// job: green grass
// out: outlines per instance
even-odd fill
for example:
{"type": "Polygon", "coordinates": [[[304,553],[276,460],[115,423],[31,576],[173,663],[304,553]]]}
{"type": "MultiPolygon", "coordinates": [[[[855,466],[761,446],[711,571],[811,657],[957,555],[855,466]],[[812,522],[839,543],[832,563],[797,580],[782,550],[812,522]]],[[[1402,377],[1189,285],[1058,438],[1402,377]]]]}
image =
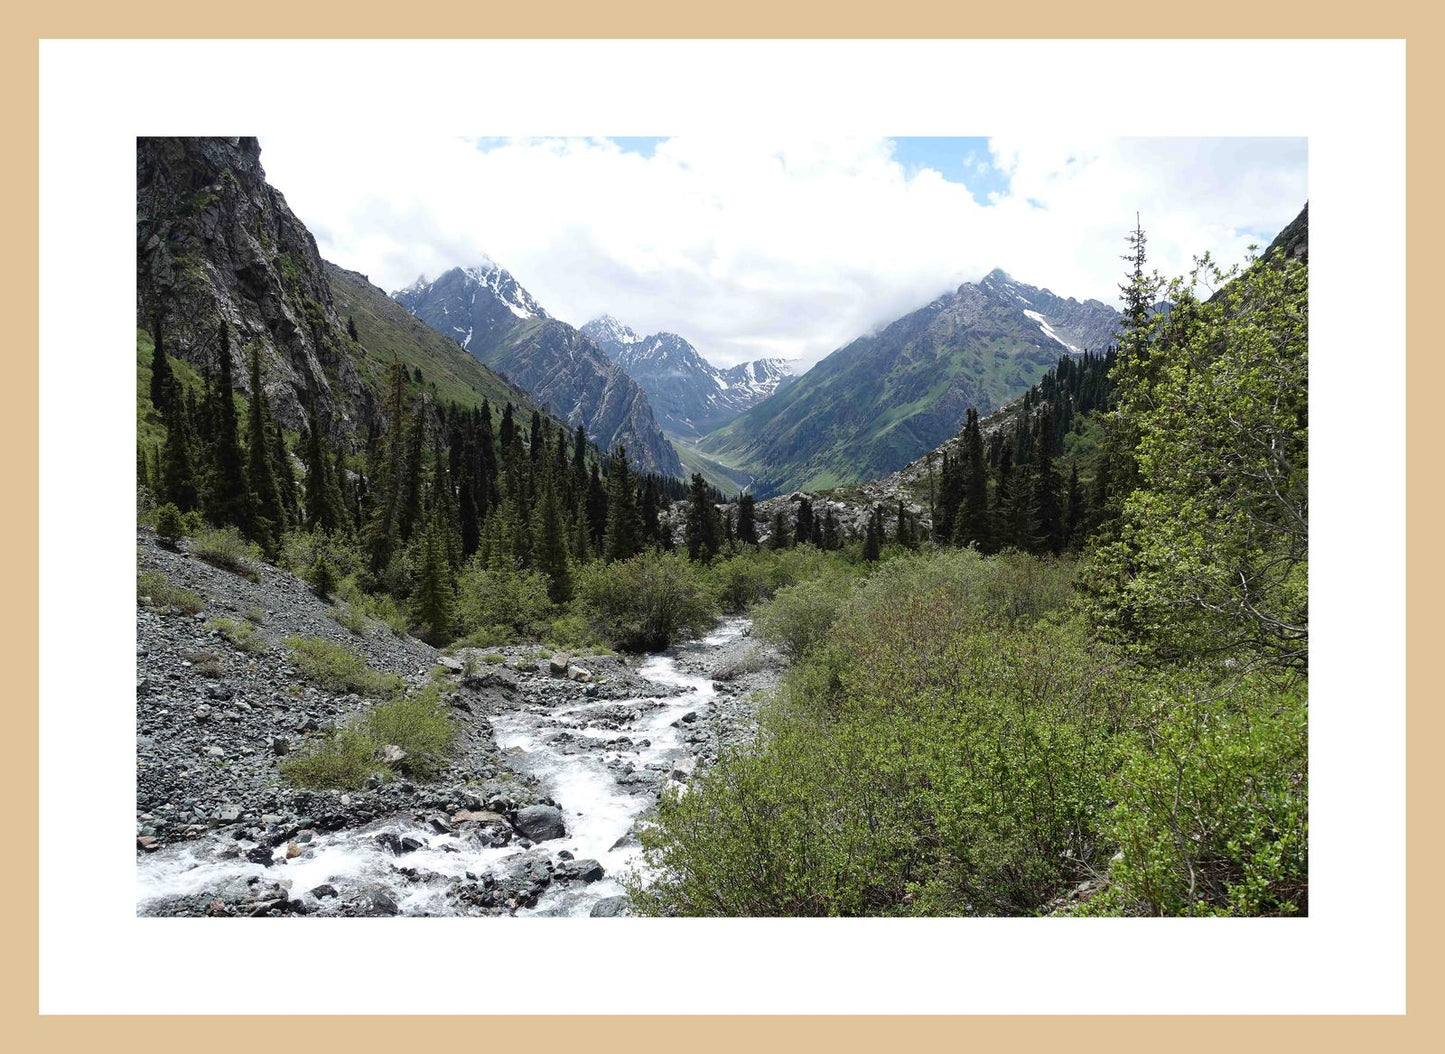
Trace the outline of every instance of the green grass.
{"type": "Polygon", "coordinates": [[[445,766],[455,737],[455,724],[436,686],[429,686],[417,694],[393,698],[360,715],[351,726],[336,729],[310,740],[300,751],[280,763],[279,769],[284,780],[303,789],[359,790],[373,776],[387,781],[397,773],[420,779],[429,779],[445,766]],[[391,766],[380,761],[382,749],[390,744],[399,747],[406,755],[391,766]]]}
{"type": "Polygon", "coordinates": [[[248,541],[234,528],[199,531],[190,541],[190,552],[201,560],[255,581],[263,558],[259,547],[248,541]]]}
{"type": "Polygon", "coordinates": [[[330,691],[338,693],[354,693],[383,699],[398,694],[405,685],[398,675],[373,670],[359,653],[343,645],[312,636],[294,636],[286,639],[285,644],[291,652],[291,660],[303,677],[330,691]]]}
{"type": "Polygon", "coordinates": [[[137,581],[137,597],[151,609],[162,610],[176,608],[189,616],[203,611],[204,600],[199,593],[174,585],[162,572],[152,570],[139,573],[137,581]]]}
{"type": "Polygon", "coordinates": [[[268,649],[266,641],[257,635],[254,625],[249,622],[240,622],[224,617],[216,617],[207,622],[206,628],[216,632],[229,643],[240,650],[249,654],[256,655],[265,653],[268,649]]]}

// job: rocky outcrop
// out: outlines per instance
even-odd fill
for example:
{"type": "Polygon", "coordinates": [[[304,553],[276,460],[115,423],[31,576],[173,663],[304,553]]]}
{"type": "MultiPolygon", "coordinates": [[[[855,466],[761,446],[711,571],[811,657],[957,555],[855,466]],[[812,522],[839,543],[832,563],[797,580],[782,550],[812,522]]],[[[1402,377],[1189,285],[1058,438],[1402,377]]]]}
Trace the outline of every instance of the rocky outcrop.
{"type": "Polygon", "coordinates": [[[230,326],[234,376],[242,387],[247,383],[246,363],[252,347],[259,349],[267,394],[278,418],[288,428],[298,428],[304,420],[303,397],[313,396],[323,419],[338,433],[352,432],[375,414],[375,400],[357,368],[342,320],[338,317],[314,238],[290,209],[281,193],[266,183],[257,139],[249,137],[138,138],[137,143],[137,326],[150,330],[161,317],[168,349],[204,373],[216,371],[221,321],[230,326]]]}

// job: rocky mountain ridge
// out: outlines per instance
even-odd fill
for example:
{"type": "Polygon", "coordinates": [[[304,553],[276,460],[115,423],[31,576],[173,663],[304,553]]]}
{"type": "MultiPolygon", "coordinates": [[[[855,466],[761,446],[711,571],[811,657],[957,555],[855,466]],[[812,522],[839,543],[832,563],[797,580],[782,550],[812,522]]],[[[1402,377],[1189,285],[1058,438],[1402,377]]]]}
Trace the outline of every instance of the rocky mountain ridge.
{"type": "Polygon", "coordinates": [[[647,392],[664,431],[674,438],[693,439],[735,418],[795,380],[790,364],[781,359],[759,359],[723,369],[711,365],[686,338],[665,331],[643,336],[606,314],[582,326],[582,332],[590,337],[647,392]]]}
{"type": "Polygon", "coordinates": [[[510,273],[488,259],[478,266],[452,268],[433,280],[422,279],[392,294],[393,299],[437,332],[453,340],[480,361],[529,392],[573,428],[580,424],[599,447],[608,450],[625,445],[631,462],[641,470],[673,476],[682,476],[682,465],[655,418],[645,391],[588,337],[575,328],[550,316],[510,273]]]}

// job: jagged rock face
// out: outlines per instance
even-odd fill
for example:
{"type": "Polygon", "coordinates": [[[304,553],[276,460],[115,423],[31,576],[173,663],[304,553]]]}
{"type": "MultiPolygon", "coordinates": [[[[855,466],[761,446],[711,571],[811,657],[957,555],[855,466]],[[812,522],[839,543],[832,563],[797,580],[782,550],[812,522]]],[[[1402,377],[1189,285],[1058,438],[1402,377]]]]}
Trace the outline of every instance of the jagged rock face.
{"type": "Polygon", "coordinates": [[[428,326],[458,342],[484,364],[500,372],[574,427],[580,424],[599,447],[608,450],[625,445],[632,465],[639,470],[680,477],[683,466],[654,417],[648,397],[635,381],[613,363],[593,341],[573,327],[551,317],[511,275],[490,260],[475,268],[454,268],[432,281],[423,278],[391,296],[428,326]]]}
{"type": "Polygon", "coordinates": [[[591,338],[644,389],[666,434],[682,438],[694,438],[735,418],[794,379],[784,360],[766,359],[739,364],[727,370],[719,370],[701,356],[689,342],[677,334],[662,332],[642,337],[610,316],[603,316],[582,327],[582,332],[591,338]]]}
{"type": "Polygon", "coordinates": [[[234,378],[243,391],[248,383],[247,363],[252,345],[259,348],[266,391],[278,419],[288,428],[300,427],[305,417],[301,393],[312,393],[323,419],[338,433],[350,432],[376,414],[374,398],[356,369],[342,322],[337,316],[313,236],[291,211],[280,193],[266,183],[257,140],[252,138],[137,138],[137,324],[150,330],[156,310],[162,313],[168,350],[204,371],[215,369],[220,321],[230,324],[234,378]]]}
{"type": "Polygon", "coordinates": [[[1067,300],[994,271],[978,283],[967,283],[903,318],[834,352],[785,389],[728,424],[705,435],[698,446],[704,453],[753,473],[760,497],[796,489],[823,489],[891,473],[957,433],[970,406],[985,414],[1023,393],[1066,353],[1101,350],[1109,344],[1118,313],[1100,302],[1067,300]]]}
{"type": "Polygon", "coordinates": [[[517,328],[495,361],[496,367],[540,401],[550,406],[574,428],[580,423],[600,448],[611,450],[624,445],[634,469],[680,477],[683,471],[676,453],[657,424],[647,395],[618,365],[608,362],[594,343],[567,324],[549,318],[533,320],[517,328]]]}

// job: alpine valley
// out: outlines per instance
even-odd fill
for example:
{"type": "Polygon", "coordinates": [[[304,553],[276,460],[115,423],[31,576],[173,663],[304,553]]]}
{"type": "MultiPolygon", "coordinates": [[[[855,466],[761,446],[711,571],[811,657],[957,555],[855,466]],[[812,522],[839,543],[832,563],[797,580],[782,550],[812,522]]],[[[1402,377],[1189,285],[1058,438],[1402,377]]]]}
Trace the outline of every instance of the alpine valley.
{"type": "MultiPolygon", "coordinates": [[[[606,313],[576,327],[563,319],[573,287],[526,275],[547,306],[499,261],[416,245],[389,286],[433,260],[452,267],[388,293],[363,272],[322,257],[316,238],[265,174],[254,137],[144,138],[136,142],[136,912],[149,916],[1295,916],[1308,914],[1308,209],[1261,254],[1166,281],[1151,271],[1141,223],[1078,253],[1126,255],[1116,306],[1060,294],[995,269],[851,340],[804,371],[777,357],[724,365],[699,314],[646,336],[606,313]]],[[[611,288],[575,302],[645,318],[650,302],[611,288]]],[[[775,334],[746,347],[792,347],[775,334]]]]}

